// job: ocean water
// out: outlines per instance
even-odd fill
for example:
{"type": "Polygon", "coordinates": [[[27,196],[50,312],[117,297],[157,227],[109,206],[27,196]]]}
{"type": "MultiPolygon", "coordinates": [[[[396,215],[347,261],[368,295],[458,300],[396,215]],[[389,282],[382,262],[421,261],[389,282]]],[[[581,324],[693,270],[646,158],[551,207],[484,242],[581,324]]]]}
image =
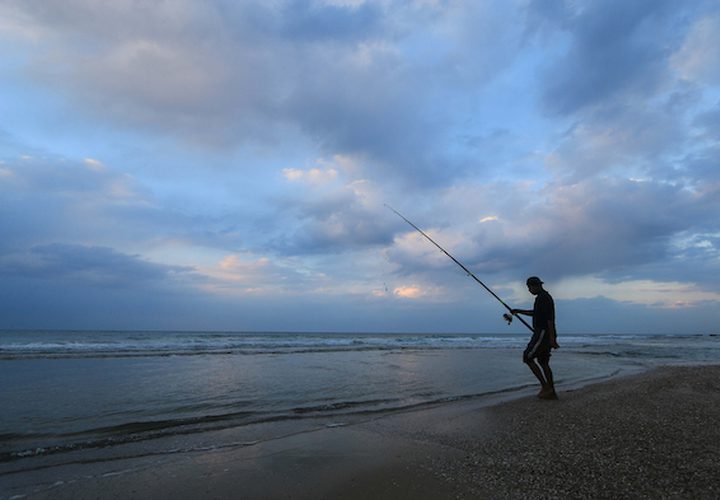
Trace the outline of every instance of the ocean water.
{"type": "MultiPolygon", "coordinates": [[[[250,445],[286,433],[319,426],[347,425],[360,419],[458,400],[492,401],[529,394],[537,390],[537,382],[520,360],[528,335],[365,334],[293,333],[55,331],[0,331],[0,476],[67,463],[180,452],[214,447],[250,445]]],[[[667,364],[717,363],[720,358],[720,335],[594,335],[563,335],[551,361],[559,390],[667,364]]]]}

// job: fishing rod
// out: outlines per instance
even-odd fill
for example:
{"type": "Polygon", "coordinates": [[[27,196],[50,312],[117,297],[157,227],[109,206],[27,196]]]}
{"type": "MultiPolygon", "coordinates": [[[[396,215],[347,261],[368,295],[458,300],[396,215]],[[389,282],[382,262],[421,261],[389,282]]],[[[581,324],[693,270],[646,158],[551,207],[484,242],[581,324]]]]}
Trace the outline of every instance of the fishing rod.
{"type": "MultiPolygon", "coordinates": [[[[417,226],[388,204],[384,205],[392,211],[421,234],[440,250],[461,268],[496,299],[508,310],[510,314],[504,314],[503,318],[510,324],[513,318],[512,309],[497,295],[458,260],[448,252],[417,226]]],[[[519,316],[515,315],[532,333],[534,330],[524,319],[519,316]]]]}

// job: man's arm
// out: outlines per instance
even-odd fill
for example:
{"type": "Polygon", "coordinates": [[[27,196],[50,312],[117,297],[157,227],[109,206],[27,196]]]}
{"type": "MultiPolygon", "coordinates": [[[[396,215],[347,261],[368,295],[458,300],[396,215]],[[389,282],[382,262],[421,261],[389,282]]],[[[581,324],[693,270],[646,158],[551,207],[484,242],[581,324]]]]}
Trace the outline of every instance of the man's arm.
{"type": "Polygon", "coordinates": [[[547,329],[549,336],[550,344],[552,348],[557,349],[560,347],[557,342],[556,332],[554,320],[548,320],[548,325],[547,329]]]}
{"type": "Polygon", "coordinates": [[[511,309],[511,313],[514,315],[522,314],[525,315],[529,316],[533,316],[533,310],[512,309],[511,309]]]}

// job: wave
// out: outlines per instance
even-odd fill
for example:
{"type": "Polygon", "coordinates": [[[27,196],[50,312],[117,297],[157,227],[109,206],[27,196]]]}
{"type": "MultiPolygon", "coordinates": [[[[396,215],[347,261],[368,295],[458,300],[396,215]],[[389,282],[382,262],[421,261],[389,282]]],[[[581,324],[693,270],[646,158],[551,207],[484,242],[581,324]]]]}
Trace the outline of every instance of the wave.
{"type": "MultiPolygon", "coordinates": [[[[22,433],[9,433],[0,435],[4,450],[0,451],[0,463],[14,462],[21,459],[54,455],[89,449],[105,448],[155,439],[214,431],[257,424],[294,420],[323,418],[332,419],[375,415],[414,410],[450,402],[478,399],[505,394],[512,394],[533,385],[524,384],[506,388],[478,393],[442,396],[420,401],[394,398],[340,401],[319,405],[293,407],[274,413],[265,413],[246,411],[169,419],[129,422],[116,425],[91,428],[64,434],[22,433]]],[[[321,427],[346,425],[333,420],[321,427]]],[[[262,441],[254,441],[243,445],[252,445],[262,441]]]]}
{"type": "Polygon", "coordinates": [[[450,349],[463,349],[517,347],[525,342],[524,338],[512,335],[502,336],[472,335],[383,335],[361,334],[356,335],[338,334],[220,334],[161,332],[129,335],[122,332],[103,332],[85,333],[69,332],[64,339],[60,334],[29,334],[25,336],[18,334],[5,338],[0,334],[0,360],[29,359],[136,357],[218,355],[298,354],[324,352],[450,349]]]}
{"type": "MultiPolygon", "coordinates": [[[[257,333],[155,332],[52,332],[0,332],[0,360],[83,358],[128,358],[225,355],[270,355],[342,352],[427,350],[450,349],[495,349],[523,347],[527,341],[527,334],[375,334],[257,333]]],[[[616,342],[646,342],[659,343],[680,338],[695,341],[716,341],[714,334],[704,335],[584,334],[561,334],[559,339],[563,347],[590,348],[616,342]]]]}

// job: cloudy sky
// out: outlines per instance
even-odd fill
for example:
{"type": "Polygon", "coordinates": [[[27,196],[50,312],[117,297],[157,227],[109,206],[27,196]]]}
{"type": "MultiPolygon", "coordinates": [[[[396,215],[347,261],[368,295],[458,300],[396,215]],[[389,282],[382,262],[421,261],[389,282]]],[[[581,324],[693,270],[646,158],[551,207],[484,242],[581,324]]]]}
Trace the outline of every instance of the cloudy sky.
{"type": "Polygon", "coordinates": [[[720,5],[715,0],[367,0],[0,0],[0,328],[208,329],[294,331],[520,332],[522,324],[504,325],[501,305],[383,204],[390,204],[427,232],[514,307],[531,307],[532,299],[523,285],[527,275],[540,275],[556,299],[560,332],[717,332],[720,306],[720,5]]]}

